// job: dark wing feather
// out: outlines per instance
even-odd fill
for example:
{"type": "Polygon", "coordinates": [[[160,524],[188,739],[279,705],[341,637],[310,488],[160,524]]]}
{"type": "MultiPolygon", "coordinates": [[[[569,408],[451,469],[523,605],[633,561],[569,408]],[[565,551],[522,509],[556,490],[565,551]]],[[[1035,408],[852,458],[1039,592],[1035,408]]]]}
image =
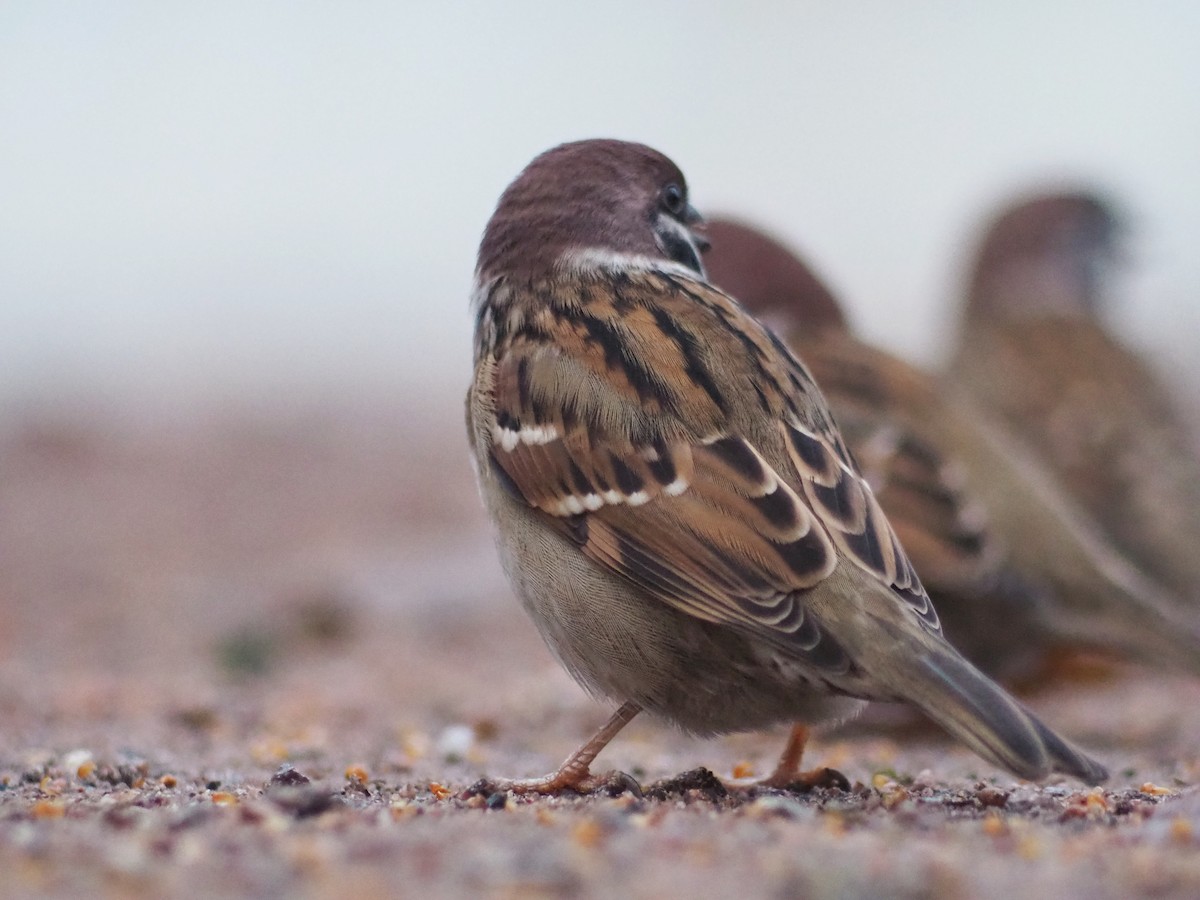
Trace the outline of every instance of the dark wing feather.
{"type": "Polygon", "coordinates": [[[943,439],[945,419],[955,413],[948,409],[935,382],[927,374],[886,353],[856,340],[850,334],[823,332],[817,340],[797,335],[797,343],[832,407],[844,437],[878,501],[927,584],[939,590],[989,590],[1002,569],[1002,549],[981,502],[972,493],[960,463],[946,448],[954,449],[953,442],[943,439]]]}
{"type": "Polygon", "coordinates": [[[698,618],[770,632],[794,649],[808,652],[821,640],[819,626],[804,610],[801,593],[827,577],[837,562],[832,542],[803,500],[744,438],[726,435],[700,441],[658,439],[645,444],[613,436],[595,422],[576,421],[569,428],[558,418],[540,421],[521,400],[530,391],[504,390],[506,368],[521,367],[517,351],[501,362],[497,369],[492,461],[523,500],[541,511],[590,558],[626,577],[655,596],[698,618]]]}
{"type": "Polygon", "coordinates": [[[937,613],[866,480],[855,471],[850,459],[828,437],[812,431],[793,419],[780,426],[810,506],[844,556],[888,585],[912,607],[931,630],[940,631],[937,613]]]}

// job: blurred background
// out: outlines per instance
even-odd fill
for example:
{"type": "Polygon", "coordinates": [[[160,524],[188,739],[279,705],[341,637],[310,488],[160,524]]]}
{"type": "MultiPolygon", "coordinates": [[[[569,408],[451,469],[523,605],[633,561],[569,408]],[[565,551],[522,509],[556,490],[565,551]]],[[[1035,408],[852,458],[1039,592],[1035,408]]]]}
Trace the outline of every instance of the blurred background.
{"type": "MultiPolygon", "coordinates": [[[[187,670],[182,661],[258,671],[323,623],[370,622],[373,636],[414,610],[492,609],[557,674],[503,586],[468,466],[461,404],[471,365],[469,295],[477,241],[502,189],[536,153],[564,140],[603,135],[643,141],[671,155],[686,172],[700,210],[737,213],[764,224],[803,251],[844,298],[862,335],[909,358],[936,366],[946,352],[963,266],[984,219],[1014,192],[1061,181],[1090,183],[1112,194],[1131,219],[1130,265],[1114,316],[1192,403],[1200,322],[1200,53],[1200,7],[1193,3],[1015,2],[967,9],[953,2],[619,2],[604,5],[266,2],[7,2],[0,16],[0,667],[187,670]]],[[[561,676],[564,696],[583,702],[561,676]]]]}
{"type": "MultiPolygon", "coordinates": [[[[532,776],[553,766],[608,715],[553,660],[502,577],[468,461],[462,405],[471,359],[470,290],[477,244],[500,193],[535,154],[563,141],[604,135],[650,143],[681,165],[700,211],[742,215],[798,248],[843,298],[860,336],[931,367],[948,356],[963,268],[985,220],[1014,193],[1068,181],[1108,192],[1130,219],[1129,259],[1112,317],[1196,412],[1200,379],[1200,3],[1040,0],[968,5],[950,0],[509,2],[0,0],[0,870],[30,896],[67,877],[61,897],[128,889],[158,897],[233,882],[244,896],[308,893],[322,876],[332,895],[433,894],[404,880],[464,877],[462,896],[486,894],[477,878],[512,879],[507,894],[577,895],[590,878],[647,892],[647,867],[678,894],[680,873],[704,880],[699,892],[730,893],[814,864],[812,885],[855,885],[868,875],[917,894],[1007,896],[1031,876],[1057,896],[1196,894],[1170,880],[1186,865],[1194,886],[1197,805],[1133,832],[1068,786],[974,802],[959,791],[990,774],[971,753],[928,732],[883,729],[888,711],[852,730],[818,734],[810,759],[868,784],[946,781],[952,820],[998,803],[1047,827],[1070,820],[1063,849],[1027,852],[1030,831],[945,830],[929,818],[880,818],[882,843],[865,844],[858,818],[839,852],[843,808],[789,842],[772,806],[739,843],[727,819],[688,815],[658,832],[615,825],[616,806],[592,830],[510,818],[402,819],[378,805],[359,831],[317,819],[275,854],[280,812],[264,818],[262,788],[285,763],[360,813],[367,798],[448,796],[481,776],[532,776]],[[1082,853],[1075,813],[1097,824],[1092,855],[1082,853]],[[242,817],[207,816],[218,800],[247,803],[242,817]],[[1162,853],[1130,856],[1132,840],[1151,841],[1162,853]],[[700,844],[679,837],[713,827],[700,844]]],[[[1112,809],[1137,812],[1200,775],[1199,680],[1127,669],[1033,697],[1038,713],[1112,765],[1118,788],[1149,786],[1112,809]]],[[[721,775],[767,771],[783,732],[699,740],[639,718],[601,759],[647,782],[704,765],[721,775]]],[[[822,893],[782,880],[774,894],[822,893]]]]}
{"type": "MultiPolygon", "coordinates": [[[[0,871],[46,886],[49,867],[72,874],[112,864],[111,879],[76,884],[61,896],[171,892],[137,877],[170,866],[178,830],[178,887],[270,869],[273,858],[240,818],[176,818],[158,792],[179,777],[175,804],[256,798],[281,763],[338,789],[369,769],[372,792],[547,771],[606,715],[606,705],[586,697],[549,655],[502,578],[467,458],[462,402],[469,376],[475,248],[499,194],[535,154],[561,142],[601,135],[645,142],[672,156],[702,212],[738,213],[796,246],[844,299],[859,335],[900,355],[936,367],[948,355],[963,267],[986,218],[1015,191],[1083,182],[1113,196],[1130,224],[1129,263],[1111,311],[1130,343],[1200,411],[1200,4],[1194,0],[0,0],[0,806],[27,797],[32,814],[0,814],[0,871]],[[89,802],[110,787],[119,801],[92,814],[44,802],[46,790],[89,802]],[[112,822],[97,843],[121,852],[93,852],[77,825],[112,822]]],[[[309,892],[323,870],[333,895],[373,894],[363,865],[394,873],[459,866],[468,877],[510,873],[519,887],[502,893],[577,896],[574,880],[551,892],[493,851],[474,823],[489,821],[495,841],[528,841],[530,865],[545,855],[579,880],[624,873],[632,893],[648,891],[627,855],[592,858],[576,851],[632,847],[684,894],[679,874],[692,873],[710,893],[782,877],[806,859],[818,886],[886,877],[888,893],[985,895],[1027,890],[1031,871],[1049,895],[1196,895],[1172,880],[1185,864],[1193,887],[1200,812],[1134,832],[1093,816],[1094,796],[1057,816],[1055,802],[1014,798],[1039,824],[1077,813],[1098,824],[1105,851],[1082,856],[1074,817],[1061,850],[1034,864],[1027,833],[930,826],[940,820],[872,818],[886,824],[879,861],[855,824],[839,855],[828,851],[844,830],[840,805],[815,839],[734,841],[727,821],[687,815],[684,829],[718,827],[701,845],[680,843],[678,830],[613,832],[613,818],[566,841],[530,820],[469,818],[462,840],[427,816],[386,835],[418,835],[389,856],[373,835],[319,825],[287,857],[298,874],[253,894],[309,892]],[[954,835],[969,845],[953,881],[945,844],[954,835]],[[1179,865],[1129,842],[1143,835],[1179,865]],[[323,869],[343,841],[348,863],[323,869]],[[1011,865],[1019,881],[995,880],[996,867],[1011,865]]],[[[1071,686],[1034,702],[1047,720],[1112,765],[1119,786],[1200,784],[1200,681],[1156,673],[1071,686]]],[[[821,733],[811,758],[876,786],[899,773],[981,787],[977,758],[926,733],[821,733]]],[[[648,781],[703,765],[724,776],[775,756],[781,733],[696,740],[637,720],[602,760],[648,781]]],[[[1172,791],[1152,786],[1125,813],[1172,791]]],[[[950,817],[972,816],[955,787],[950,817]]],[[[775,894],[820,893],[782,881],[775,894]]]]}
{"type": "MultiPolygon", "coordinates": [[[[700,211],[745,216],[799,249],[844,300],[860,336],[932,368],[948,357],[964,267],[986,219],[1015,193],[1068,181],[1108,192],[1129,218],[1129,259],[1111,311],[1118,328],[1176,388],[1184,408],[1200,410],[1200,177],[1200,3],[1017,0],[969,6],[947,0],[609,2],[342,2],[0,1],[0,784],[38,785],[56,757],[146,761],[190,786],[261,784],[286,761],[336,782],[352,762],[390,783],[544,773],[607,715],[553,660],[503,580],[470,469],[462,419],[473,341],[468,299],[479,238],[502,190],[536,154],[565,140],[612,136],[651,144],[680,163],[700,211]]],[[[1200,682],[1151,673],[1037,696],[1038,713],[1109,761],[1131,784],[1200,782],[1199,741],[1200,682]]],[[[655,778],[705,764],[720,774],[779,753],[780,733],[700,741],[638,720],[606,754],[606,764],[655,778]]],[[[893,739],[867,725],[857,734],[822,733],[812,758],[862,780],[881,770],[976,780],[978,758],[929,737],[893,739]]],[[[61,857],[78,865],[74,837],[61,857]]]]}
{"type": "Polygon", "coordinates": [[[701,210],[739,211],[802,248],[846,299],[864,336],[922,362],[939,362],[964,260],[982,218],[1013,191],[1063,180],[1090,182],[1114,195],[1131,218],[1132,264],[1117,318],[1179,384],[1194,383],[1200,315],[1200,180],[1195,176],[1200,142],[1200,6],[1187,2],[1016,2],[970,8],[951,2],[622,2],[580,7],[551,2],[437,3],[69,2],[8,0],[0,15],[0,410],[67,400],[174,406],[184,399],[217,403],[373,396],[385,404],[428,406],[455,423],[469,368],[470,318],[466,306],[478,238],[500,192],[533,155],[562,140],[608,135],[650,143],[682,165],[701,210]]]}

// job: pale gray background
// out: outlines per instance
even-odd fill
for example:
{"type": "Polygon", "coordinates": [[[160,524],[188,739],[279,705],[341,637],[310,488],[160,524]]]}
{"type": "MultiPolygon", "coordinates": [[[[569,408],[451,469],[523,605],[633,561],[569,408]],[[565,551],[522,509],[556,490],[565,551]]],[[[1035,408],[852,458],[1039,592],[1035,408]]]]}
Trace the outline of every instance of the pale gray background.
{"type": "Polygon", "coordinates": [[[7,408],[58,396],[230,400],[345,393],[456,402],[467,379],[470,337],[467,298],[477,240],[499,192],[535,153],[562,140],[601,135],[641,140],[668,152],[685,169],[701,210],[738,210],[759,218],[802,247],[847,300],[863,333],[926,363],[938,360],[966,248],[981,214],[1013,188],[1068,176],[1107,186],[1131,211],[1137,237],[1120,320],[1185,384],[1197,374],[1193,351],[1200,333],[1200,9],[1195,2],[808,2],[440,3],[52,2],[0,2],[0,399],[7,408]]]}

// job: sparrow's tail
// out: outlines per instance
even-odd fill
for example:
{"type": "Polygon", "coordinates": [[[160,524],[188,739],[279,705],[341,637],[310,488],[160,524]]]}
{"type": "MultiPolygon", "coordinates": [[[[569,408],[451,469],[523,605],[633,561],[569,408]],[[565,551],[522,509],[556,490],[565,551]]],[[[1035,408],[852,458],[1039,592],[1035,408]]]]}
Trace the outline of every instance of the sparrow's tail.
{"type": "Polygon", "coordinates": [[[1026,779],[1039,780],[1055,772],[1071,775],[1091,785],[1107,780],[1107,770],[1050,729],[1002,689],[964,659],[946,642],[929,634],[915,646],[911,635],[896,635],[905,652],[882,653],[886,660],[879,660],[897,697],[920,708],[925,714],[988,761],[1026,779]]]}

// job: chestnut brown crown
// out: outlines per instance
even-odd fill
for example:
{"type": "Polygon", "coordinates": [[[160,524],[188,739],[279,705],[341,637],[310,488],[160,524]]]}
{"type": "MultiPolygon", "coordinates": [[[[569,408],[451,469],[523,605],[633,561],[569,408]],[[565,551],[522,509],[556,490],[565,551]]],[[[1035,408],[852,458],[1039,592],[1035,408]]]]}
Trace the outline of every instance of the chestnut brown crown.
{"type": "Polygon", "coordinates": [[[1000,318],[1032,314],[1094,315],[1101,305],[1105,276],[1117,259],[1122,228],[1118,214],[1109,201],[1091,190],[1069,190],[1034,195],[1005,208],[991,221],[980,243],[968,281],[968,317],[1000,318]]]}
{"type": "Polygon", "coordinates": [[[837,300],[827,287],[797,255],[774,238],[751,226],[729,218],[713,218],[704,228],[712,246],[704,255],[709,281],[740,301],[749,311],[771,324],[794,323],[806,329],[826,328],[847,329],[848,323],[837,300]]]}
{"type": "Polygon", "coordinates": [[[479,251],[477,277],[482,282],[498,276],[535,280],[566,268],[628,256],[678,264],[702,276],[704,272],[700,257],[708,242],[691,228],[702,219],[689,202],[686,182],[679,168],[669,158],[645,145],[608,139],[595,139],[562,144],[537,156],[505,190],[485,230],[479,251]]]}

